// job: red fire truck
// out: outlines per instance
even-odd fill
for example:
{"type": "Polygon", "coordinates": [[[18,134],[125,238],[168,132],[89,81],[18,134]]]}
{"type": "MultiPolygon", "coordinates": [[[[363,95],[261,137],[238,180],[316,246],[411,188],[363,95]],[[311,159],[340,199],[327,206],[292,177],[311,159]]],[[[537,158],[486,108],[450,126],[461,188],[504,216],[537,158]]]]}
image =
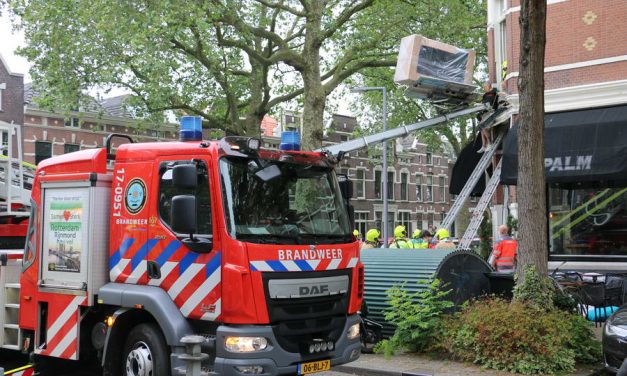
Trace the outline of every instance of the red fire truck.
{"type": "Polygon", "coordinates": [[[19,288],[19,293],[3,296],[4,304],[19,312],[18,335],[11,337],[22,351],[34,353],[35,364],[44,366],[56,358],[85,362],[98,362],[106,375],[153,376],[185,374],[186,360],[195,356],[202,361],[200,375],[303,374],[329,369],[333,365],[349,362],[360,356],[359,315],[363,292],[363,267],[350,225],[350,186],[334,175],[335,157],[324,153],[299,151],[288,143],[279,150],[262,149],[258,138],[227,137],[217,142],[202,142],[199,118],[183,117],[180,142],[134,144],[128,136],[110,135],[105,148],[80,151],[44,160],[37,166],[26,246],[20,266],[4,258],[5,290],[19,288]],[[203,355],[185,353],[190,337],[199,338],[203,355]],[[130,139],[112,154],[112,141],[116,136],[130,139]],[[11,282],[10,266],[19,267],[19,284],[11,282]]]}

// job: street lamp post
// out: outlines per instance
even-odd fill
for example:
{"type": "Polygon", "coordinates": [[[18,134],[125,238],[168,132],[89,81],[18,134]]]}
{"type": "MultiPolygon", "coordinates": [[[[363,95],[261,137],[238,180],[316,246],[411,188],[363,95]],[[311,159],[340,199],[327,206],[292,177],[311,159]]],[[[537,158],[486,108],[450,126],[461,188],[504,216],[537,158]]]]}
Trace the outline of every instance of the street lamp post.
{"type": "MultiPolygon", "coordinates": [[[[382,180],[383,188],[382,192],[383,198],[383,213],[382,217],[383,221],[383,239],[384,239],[382,247],[387,249],[387,244],[389,231],[388,224],[388,188],[387,155],[387,140],[383,142],[383,167],[382,180]]],[[[387,101],[387,91],[385,87],[357,87],[351,89],[351,92],[379,91],[382,91],[383,109],[383,130],[387,132],[387,120],[388,116],[387,101]]]]}

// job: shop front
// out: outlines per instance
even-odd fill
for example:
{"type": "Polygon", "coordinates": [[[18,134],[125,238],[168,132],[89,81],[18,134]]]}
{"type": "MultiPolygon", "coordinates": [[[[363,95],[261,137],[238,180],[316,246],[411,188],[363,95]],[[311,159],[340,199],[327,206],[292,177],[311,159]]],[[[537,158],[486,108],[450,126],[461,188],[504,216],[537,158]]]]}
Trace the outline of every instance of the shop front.
{"type": "MultiPolygon", "coordinates": [[[[627,105],[547,114],[545,118],[545,165],[547,184],[547,198],[549,238],[549,253],[550,269],[598,271],[607,270],[627,270],[627,105]]],[[[502,184],[515,185],[517,178],[517,124],[510,131],[504,142],[502,184]]]]}

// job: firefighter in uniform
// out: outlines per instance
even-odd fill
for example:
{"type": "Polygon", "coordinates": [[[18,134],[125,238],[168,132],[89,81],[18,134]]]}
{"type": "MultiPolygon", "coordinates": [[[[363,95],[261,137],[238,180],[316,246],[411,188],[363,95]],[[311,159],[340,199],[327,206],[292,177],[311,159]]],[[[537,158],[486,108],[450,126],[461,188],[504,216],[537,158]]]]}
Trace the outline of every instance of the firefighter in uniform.
{"type": "Polygon", "coordinates": [[[379,248],[380,246],[379,238],[381,233],[377,230],[375,229],[371,229],[366,232],[366,239],[364,243],[362,243],[361,248],[362,250],[365,249],[379,248]]]}
{"type": "Polygon", "coordinates": [[[436,238],[438,242],[436,246],[435,245],[435,249],[447,249],[456,248],[456,247],[451,238],[448,230],[444,228],[441,228],[436,231],[435,238],[436,238]]]}
{"type": "Polygon", "coordinates": [[[394,228],[394,240],[390,243],[389,248],[398,248],[411,249],[415,248],[412,242],[407,239],[406,230],[405,226],[401,225],[394,228]]]}
{"type": "Polygon", "coordinates": [[[497,272],[514,273],[515,267],[517,248],[518,244],[516,240],[509,235],[509,228],[505,225],[500,225],[499,230],[500,239],[495,246],[492,255],[489,260],[490,265],[495,268],[497,272]]]}

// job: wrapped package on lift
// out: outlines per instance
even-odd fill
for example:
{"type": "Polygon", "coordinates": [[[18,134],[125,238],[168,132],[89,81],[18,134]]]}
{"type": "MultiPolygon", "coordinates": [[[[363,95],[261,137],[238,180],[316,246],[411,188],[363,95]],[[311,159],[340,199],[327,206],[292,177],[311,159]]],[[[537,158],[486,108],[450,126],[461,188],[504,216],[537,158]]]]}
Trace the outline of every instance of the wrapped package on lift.
{"type": "Polygon", "coordinates": [[[472,84],[474,69],[475,51],[462,49],[415,34],[402,38],[394,78],[394,82],[411,87],[408,91],[421,98],[430,98],[434,96],[450,95],[454,96],[460,93],[471,93],[475,88],[472,84]]]}

